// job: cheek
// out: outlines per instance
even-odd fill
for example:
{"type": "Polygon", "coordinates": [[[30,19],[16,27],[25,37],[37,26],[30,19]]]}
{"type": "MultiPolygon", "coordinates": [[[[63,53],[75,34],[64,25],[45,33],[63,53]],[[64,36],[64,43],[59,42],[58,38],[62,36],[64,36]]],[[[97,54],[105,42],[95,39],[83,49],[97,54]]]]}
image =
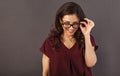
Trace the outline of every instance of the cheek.
{"type": "Polygon", "coordinates": [[[63,30],[64,31],[68,29],[62,26],[63,30]]]}
{"type": "Polygon", "coordinates": [[[74,34],[75,32],[79,29],[74,29],[74,34]]]}
{"type": "Polygon", "coordinates": [[[63,27],[63,31],[65,31],[69,30],[69,28],[63,27]]]}

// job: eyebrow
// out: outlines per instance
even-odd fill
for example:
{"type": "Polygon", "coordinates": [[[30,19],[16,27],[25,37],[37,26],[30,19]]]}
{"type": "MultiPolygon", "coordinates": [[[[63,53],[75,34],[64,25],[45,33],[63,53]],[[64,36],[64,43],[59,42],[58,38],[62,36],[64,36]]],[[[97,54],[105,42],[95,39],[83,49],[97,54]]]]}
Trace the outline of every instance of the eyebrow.
{"type": "MultiPolygon", "coordinates": [[[[66,20],[64,21],[63,19],[63,22],[71,22],[66,20]]],[[[75,21],[71,23],[79,22],[80,21],[75,21]]]]}

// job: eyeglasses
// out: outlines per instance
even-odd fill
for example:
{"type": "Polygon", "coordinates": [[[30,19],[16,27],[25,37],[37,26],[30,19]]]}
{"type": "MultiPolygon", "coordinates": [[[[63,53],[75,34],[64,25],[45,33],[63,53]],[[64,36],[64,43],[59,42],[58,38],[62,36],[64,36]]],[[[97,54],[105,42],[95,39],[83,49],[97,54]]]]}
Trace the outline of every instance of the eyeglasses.
{"type": "Polygon", "coordinates": [[[65,26],[63,27],[70,28],[71,26],[76,29],[79,27],[80,23],[81,22],[75,22],[71,24],[69,23],[71,22],[65,21],[67,22],[64,22],[61,24],[65,26]]]}

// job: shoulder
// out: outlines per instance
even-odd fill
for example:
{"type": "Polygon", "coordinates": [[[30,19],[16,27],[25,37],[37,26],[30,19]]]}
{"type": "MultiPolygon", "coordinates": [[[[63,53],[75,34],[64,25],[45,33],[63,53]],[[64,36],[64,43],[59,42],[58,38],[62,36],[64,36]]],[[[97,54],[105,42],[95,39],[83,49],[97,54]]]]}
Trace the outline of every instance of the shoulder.
{"type": "Polygon", "coordinates": [[[47,37],[44,42],[48,44],[49,46],[53,46],[55,44],[59,41],[59,39],[54,37],[47,37]]]}

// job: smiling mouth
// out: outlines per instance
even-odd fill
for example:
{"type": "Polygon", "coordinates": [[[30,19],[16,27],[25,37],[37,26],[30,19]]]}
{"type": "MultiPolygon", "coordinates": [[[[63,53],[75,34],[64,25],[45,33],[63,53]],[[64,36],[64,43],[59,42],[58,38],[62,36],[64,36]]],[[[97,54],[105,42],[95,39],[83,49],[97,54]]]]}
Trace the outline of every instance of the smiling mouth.
{"type": "Polygon", "coordinates": [[[73,33],[75,31],[71,30],[66,30],[70,33],[73,33]]]}
{"type": "Polygon", "coordinates": [[[75,30],[74,29],[70,30],[69,28],[65,28],[68,33],[73,33],[75,30]]]}

